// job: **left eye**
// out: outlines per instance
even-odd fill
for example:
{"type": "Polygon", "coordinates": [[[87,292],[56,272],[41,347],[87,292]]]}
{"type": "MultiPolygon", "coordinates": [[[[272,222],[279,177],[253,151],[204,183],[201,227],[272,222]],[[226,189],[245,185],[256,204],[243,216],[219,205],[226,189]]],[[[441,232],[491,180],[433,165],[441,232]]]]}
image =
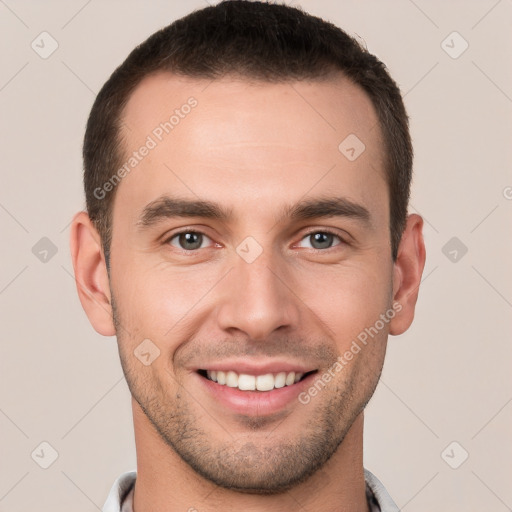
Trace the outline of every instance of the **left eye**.
{"type": "Polygon", "coordinates": [[[178,233],[170,238],[168,241],[169,244],[175,247],[189,251],[199,249],[202,245],[204,241],[211,241],[208,236],[198,232],[188,231],[186,232],[178,233]]]}
{"type": "Polygon", "coordinates": [[[309,245],[304,246],[308,248],[319,249],[327,249],[336,245],[339,245],[342,241],[340,237],[332,233],[328,232],[314,232],[309,234],[302,239],[301,243],[305,241],[309,241],[309,245]],[[333,243],[337,239],[339,243],[333,243]]]}

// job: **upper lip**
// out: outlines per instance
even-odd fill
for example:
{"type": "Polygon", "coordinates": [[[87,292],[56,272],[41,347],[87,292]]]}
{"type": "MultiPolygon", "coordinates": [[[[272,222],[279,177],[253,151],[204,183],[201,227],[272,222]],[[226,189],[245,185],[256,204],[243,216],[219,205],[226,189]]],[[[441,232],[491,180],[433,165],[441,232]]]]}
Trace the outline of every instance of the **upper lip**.
{"type": "Polygon", "coordinates": [[[317,369],[308,365],[286,361],[275,360],[263,362],[253,362],[246,360],[225,360],[217,362],[211,362],[195,369],[197,370],[224,371],[234,371],[239,374],[258,375],[262,375],[271,373],[276,374],[282,372],[286,372],[305,373],[313,371],[317,369]]]}

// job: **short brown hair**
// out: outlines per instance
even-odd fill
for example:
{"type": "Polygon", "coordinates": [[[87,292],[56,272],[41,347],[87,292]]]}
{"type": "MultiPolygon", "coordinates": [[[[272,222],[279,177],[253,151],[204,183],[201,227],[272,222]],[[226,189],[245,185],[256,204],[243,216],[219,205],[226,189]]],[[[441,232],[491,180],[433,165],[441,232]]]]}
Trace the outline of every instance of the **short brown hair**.
{"type": "Polygon", "coordinates": [[[385,147],[385,165],[390,201],[390,229],[392,257],[396,259],[399,244],[406,222],[411,180],[413,153],[406,111],[398,86],[390,76],[384,64],[344,31],[334,25],[294,7],[247,0],[229,0],[216,5],[193,12],[155,33],[131,52],[127,58],[113,73],[97,95],[88,120],[83,147],[84,171],[84,185],[89,216],[100,233],[108,267],[112,228],[112,212],[116,187],[100,199],[95,191],[102,187],[122,164],[123,150],[120,135],[123,110],[132,92],[143,79],[153,73],[163,71],[191,77],[212,79],[233,75],[269,82],[286,82],[309,79],[323,79],[339,72],[364,90],[371,100],[377,113],[385,147]]]}

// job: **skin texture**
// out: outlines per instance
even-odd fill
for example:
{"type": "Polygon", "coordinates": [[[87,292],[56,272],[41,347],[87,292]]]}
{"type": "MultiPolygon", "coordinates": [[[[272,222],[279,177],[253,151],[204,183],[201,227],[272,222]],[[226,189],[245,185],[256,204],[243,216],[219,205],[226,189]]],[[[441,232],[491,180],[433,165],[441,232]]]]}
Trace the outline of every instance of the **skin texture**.
{"type": "Polygon", "coordinates": [[[117,335],[122,366],[131,391],[138,464],[134,506],[136,512],[155,510],[282,510],[367,511],[362,458],[363,409],[375,390],[382,368],[388,335],[403,333],[412,322],[425,258],[421,216],[409,215],[396,262],[392,262],[389,229],[389,199],[383,165],[383,149],[376,114],[364,92],[340,76],[327,81],[275,84],[227,78],[213,82],[159,74],[144,80],[131,97],[124,112],[123,138],[127,155],[141,146],[156,127],[192,96],[196,105],[118,185],[114,204],[110,280],[106,268],[100,238],[84,211],[76,215],[72,226],[71,249],[80,299],[93,327],[102,335],[117,335]],[[263,415],[236,413],[207,393],[196,370],[227,361],[290,361],[325,373],[364,329],[373,325],[395,302],[401,310],[306,405],[295,399],[275,413],[263,415]],[[165,195],[214,202],[233,212],[230,221],[199,217],[162,219],[148,227],[139,222],[146,206],[165,195]],[[349,216],[294,220],[282,216],[286,207],[301,201],[335,196],[345,198],[369,210],[369,223],[349,216]],[[350,134],[356,134],[367,148],[355,161],[349,161],[337,147],[350,134]],[[144,365],[133,353],[144,339],[150,339],[161,353],[150,365],[144,365]],[[249,264],[236,251],[245,237],[254,237],[263,252],[249,264]],[[201,248],[187,251],[180,246],[177,231],[204,233],[201,248]],[[311,234],[333,232],[331,247],[313,249],[311,234]]]}

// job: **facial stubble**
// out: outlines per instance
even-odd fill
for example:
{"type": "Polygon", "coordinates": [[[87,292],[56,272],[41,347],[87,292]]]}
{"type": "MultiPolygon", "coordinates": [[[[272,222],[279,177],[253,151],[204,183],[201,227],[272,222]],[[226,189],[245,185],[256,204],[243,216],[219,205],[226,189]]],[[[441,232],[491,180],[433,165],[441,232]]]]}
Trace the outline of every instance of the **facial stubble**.
{"type": "Polygon", "coordinates": [[[325,465],[336,452],[356,418],[363,410],[375,390],[380,374],[368,377],[364,372],[352,371],[346,380],[340,376],[328,383],[329,389],[325,389],[306,406],[297,401],[292,413],[275,418],[238,416],[236,434],[223,418],[209,415],[206,424],[199,419],[208,415],[194,389],[186,389],[166,368],[164,377],[156,375],[151,366],[144,366],[134,355],[133,351],[136,345],[122,326],[122,321],[111,289],[113,319],[116,330],[121,364],[130,392],[162,440],[201,477],[223,488],[242,493],[274,495],[283,493],[306,481],[325,465]],[[308,415],[292,440],[290,434],[282,435],[282,427],[289,427],[290,418],[301,414],[308,415]],[[222,439],[207,430],[208,424],[215,424],[222,439]],[[194,411],[194,407],[201,410],[200,416],[194,411]],[[163,377],[172,385],[164,385],[163,377]],[[365,386],[360,382],[362,378],[366,379],[365,386]],[[244,435],[238,434],[242,428],[244,435]]]}

